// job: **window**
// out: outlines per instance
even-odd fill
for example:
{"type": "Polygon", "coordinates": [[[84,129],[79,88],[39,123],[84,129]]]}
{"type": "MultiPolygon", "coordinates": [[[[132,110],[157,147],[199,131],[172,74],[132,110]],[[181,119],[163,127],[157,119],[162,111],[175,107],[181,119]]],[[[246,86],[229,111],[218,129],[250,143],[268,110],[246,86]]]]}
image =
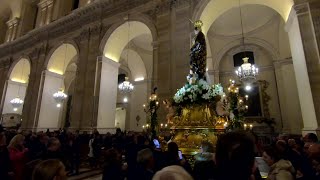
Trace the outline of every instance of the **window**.
{"type": "Polygon", "coordinates": [[[242,65],[243,63],[243,62],[242,58],[247,57],[249,57],[249,63],[254,64],[254,53],[250,51],[246,51],[238,53],[233,56],[234,63],[234,67],[237,67],[242,65]]]}
{"type": "Polygon", "coordinates": [[[73,10],[77,9],[79,6],[79,0],[73,0],[73,4],[72,9],[73,10]]]}

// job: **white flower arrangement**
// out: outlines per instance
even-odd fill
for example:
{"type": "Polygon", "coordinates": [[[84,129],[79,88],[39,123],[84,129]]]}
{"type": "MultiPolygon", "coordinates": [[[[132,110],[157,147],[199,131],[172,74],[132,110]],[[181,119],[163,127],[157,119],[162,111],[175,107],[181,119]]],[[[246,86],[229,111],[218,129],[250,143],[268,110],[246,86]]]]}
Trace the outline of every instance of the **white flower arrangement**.
{"type": "Polygon", "coordinates": [[[180,104],[199,103],[205,103],[213,101],[215,97],[219,95],[222,96],[224,93],[221,84],[212,85],[208,84],[205,80],[201,79],[194,84],[187,84],[178,90],[176,94],[174,95],[173,99],[176,104],[180,104]]]}

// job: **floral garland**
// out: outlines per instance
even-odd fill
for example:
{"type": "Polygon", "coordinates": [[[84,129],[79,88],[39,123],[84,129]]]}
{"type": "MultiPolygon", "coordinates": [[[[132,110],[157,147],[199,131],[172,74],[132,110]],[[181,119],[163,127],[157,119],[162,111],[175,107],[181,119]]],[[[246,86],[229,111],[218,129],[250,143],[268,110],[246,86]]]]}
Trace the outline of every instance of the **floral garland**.
{"type": "Polygon", "coordinates": [[[201,79],[192,84],[188,84],[190,83],[185,84],[182,88],[177,91],[173,98],[175,105],[182,106],[186,106],[192,104],[203,104],[213,102],[215,101],[217,96],[221,96],[225,93],[223,93],[223,88],[220,84],[212,85],[208,84],[205,80],[201,79]]]}

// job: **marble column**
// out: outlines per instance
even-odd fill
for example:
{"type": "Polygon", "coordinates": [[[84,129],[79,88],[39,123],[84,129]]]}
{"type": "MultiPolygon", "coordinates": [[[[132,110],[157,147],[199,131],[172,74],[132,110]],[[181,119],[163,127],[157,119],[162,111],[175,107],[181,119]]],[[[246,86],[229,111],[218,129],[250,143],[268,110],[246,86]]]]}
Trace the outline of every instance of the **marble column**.
{"type": "Polygon", "coordinates": [[[53,95],[55,93],[60,89],[63,88],[63,76],[49,71],[47,70],[44,75],[44,83],[43,87],[41,103],[38,122],[37,125],[37,131],[44,131],[49,128],[51,130],[57,129],[60,128],[61,120],[60,120],[62,109],[63,104],[62,102],[61,107],[57,107],[57,102],[54,100],[53,95]]]}
{"type": "Polygon", "coordinates": [[[97,124],[97,128],[100,133],[113,132],[114,132],[115,128],[115,121],[116,107],[117,99],[118,77],[118,73],[120,65],[120,63],[114,61],[108,58],[103,56],[104,57],[98,57],[98,61],[100,70],[100,85],[99,98],[98,111],[97,124]]]}
{"type": "Polygon", "coordinates": [[[133,83],[134,87],[134,91],[131,93],[130,105],[130,130],[135,131],[142,131],[142,125],[146,124],[146,114],[144,111],[143,104],[147,104],[148,102],[148,81],[146,80],[142,81],[133,83]],[[139,123],[137,126],[137,118],[139,115],[139,123]]]}
{"type": "Polygon", "coordinates": [[[152,44],[153,50],[153,68],[151,80],[152,80],[151,85],[151,87],[157,87],[158,85],[158,63],[159,47],[159,43],[158,41],[154,41],[152,44]]]}
{"type": "Polygon", "coordinates": [[[297,14],[294,8],[291,11],[290,15],[285,28],[288,33],[289,37],[289,41],[292,55],[293,63],[294,68],[296,76],[296,80],[298,89],[298,93],[300,102],[300,106],[302,114],[303,124],[304,126],[302,130],[302,134],[309,132],[316,132],[318,125],[315,109],[310,83],[307,66],[306,62],[307,62],[300,28],[298,19],[297,14]]]}

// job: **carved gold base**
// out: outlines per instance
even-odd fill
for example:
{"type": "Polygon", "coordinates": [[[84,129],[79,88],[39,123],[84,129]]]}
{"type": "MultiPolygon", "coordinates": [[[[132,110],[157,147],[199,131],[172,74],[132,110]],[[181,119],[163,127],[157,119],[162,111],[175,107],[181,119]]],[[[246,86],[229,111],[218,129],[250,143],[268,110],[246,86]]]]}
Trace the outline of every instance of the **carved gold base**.
{"type": "Polygon", "coordinates": [[[200,146],[203,141],[209,141],[215,145],[219,134],[224,133],[225,129],[223,124],[227,121],[225,117],[216,116],[214,112],[208,106],[204,105],[203,106],[197,105],[198,106],[193,106],[182,109],[181,115],[174,118],[173,125],[171,129],[174,136],[172,140],[178,144],[179,148],[184,154],[191,155],[198,153],[200,146]]]}

